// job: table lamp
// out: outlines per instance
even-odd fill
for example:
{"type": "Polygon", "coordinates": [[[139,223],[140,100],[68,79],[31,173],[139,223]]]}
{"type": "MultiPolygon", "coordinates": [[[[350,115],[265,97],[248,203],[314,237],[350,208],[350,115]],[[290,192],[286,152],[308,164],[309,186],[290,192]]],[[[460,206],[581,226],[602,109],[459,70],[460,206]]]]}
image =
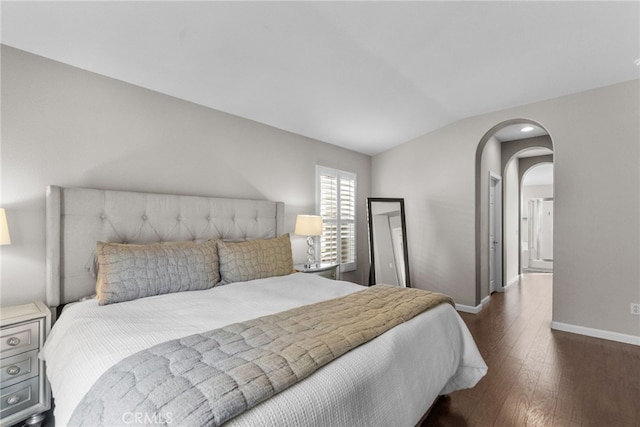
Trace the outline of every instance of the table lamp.
{"type": "Polygon", "coordinates": [[[314,236],[318,236],[322,235],[322,217],[315,215],[298,215],[297,217],[294,234],[298,235],[307,236],[307,241],[308,247],[307,252],[308,256],[307,263],[304,268],[310,268],[315,265],[315,259],[314,236]]]}
{"type": "Polygon", "coordinates": [[[11,241],[7,222],[5,209],[0,207],[0,245],[6,245],[11,244],[11,241]]]}

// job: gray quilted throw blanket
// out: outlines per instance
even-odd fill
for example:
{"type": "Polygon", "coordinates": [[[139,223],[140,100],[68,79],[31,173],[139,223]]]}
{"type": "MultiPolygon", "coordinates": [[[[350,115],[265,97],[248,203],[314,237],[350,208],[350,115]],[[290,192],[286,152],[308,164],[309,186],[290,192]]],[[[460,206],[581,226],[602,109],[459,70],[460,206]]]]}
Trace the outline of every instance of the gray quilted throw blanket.
{"type": "Polygon", "coordinates": [[[339,356],[440,303],[453,303],[449,297],[421,290],[378,285],[346,296],[235,324],[204,333],[162,343],[127,357],[106,371],[92,387],[74,411],[69,424],[75,426],[111,426],[139,424],[182,426],[218,426],[301,380],[339,356]]]}

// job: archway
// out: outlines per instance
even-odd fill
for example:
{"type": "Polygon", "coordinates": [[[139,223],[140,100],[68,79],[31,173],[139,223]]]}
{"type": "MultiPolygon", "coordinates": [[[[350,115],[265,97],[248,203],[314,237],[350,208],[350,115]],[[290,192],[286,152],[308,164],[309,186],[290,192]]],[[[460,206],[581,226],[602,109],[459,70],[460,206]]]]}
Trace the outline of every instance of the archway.
{"type": "MultiPolygon", "coordinates": [[[[484,176],[487,170],[485,158],[483,162],[483,155],[488,142],[495,148],[496,142],[496,135],[501,131],[518,126],[530,125],[542,131],[542,135],[531,137],[525,136],[517,140],[511,141],[508,146],[500,141],[500,163],[498,172],[501,176],[505,174],[510,160],[533,148],[541,148],[551,154],[554,145],[549,134],[542,124],[530,119],[519,118],[505,121],[493,126],[481,139],[476,150],[475,173],[475,239],[476,271],[476,306],[480,306],[489,293],[489,254],[487,214],[484,203],[488,198],[489,186],[485,185],[488,178],[484,176]]],[[[503,186],[506,185],[507,180],[503,180],[503,186]]],[[[506,284],[503,276],[502,284],[506,284]]],[[[500,274],[505,273],[501,270],[500,274]]]]}

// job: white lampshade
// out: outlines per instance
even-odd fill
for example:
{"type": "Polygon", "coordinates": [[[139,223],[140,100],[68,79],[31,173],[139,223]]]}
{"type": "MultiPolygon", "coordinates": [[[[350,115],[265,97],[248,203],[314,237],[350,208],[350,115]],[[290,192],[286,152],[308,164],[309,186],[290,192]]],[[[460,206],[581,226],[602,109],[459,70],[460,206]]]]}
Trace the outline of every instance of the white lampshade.
{"type": "Polygon", "coordinates": [[[11,241],[7,222],[5,210],[6,209],[0,208],[0,245],[7,245],[11,243],[11,241]]]}
{"type": "Polygon", "coordinates": [[[309,236],[318,236],[322,235],[322,217],[315,215],[298,215],[297,218],[294,232],[296,235],[309,236]]]}

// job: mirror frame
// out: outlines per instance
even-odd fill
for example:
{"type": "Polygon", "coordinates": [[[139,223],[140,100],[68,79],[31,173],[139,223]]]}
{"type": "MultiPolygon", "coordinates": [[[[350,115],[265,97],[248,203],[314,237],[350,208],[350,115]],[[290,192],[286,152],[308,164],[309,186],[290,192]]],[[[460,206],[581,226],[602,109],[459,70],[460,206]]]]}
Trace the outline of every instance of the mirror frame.
{"type": "Polygon", "coordinates": [[[375,275],[375,264],[374,235],[371,214],[372,202],[376,202],[399,203],[400,207],[400,215],[403,240],[403,254],[405,270],[405,286],[410,288],[411,286],[409,267],[408,251],[404,202],[404,198],[367,198],[367,216],[369,232],[370,267],[369,282],[369,286],[376,284],[375,275]]]}

